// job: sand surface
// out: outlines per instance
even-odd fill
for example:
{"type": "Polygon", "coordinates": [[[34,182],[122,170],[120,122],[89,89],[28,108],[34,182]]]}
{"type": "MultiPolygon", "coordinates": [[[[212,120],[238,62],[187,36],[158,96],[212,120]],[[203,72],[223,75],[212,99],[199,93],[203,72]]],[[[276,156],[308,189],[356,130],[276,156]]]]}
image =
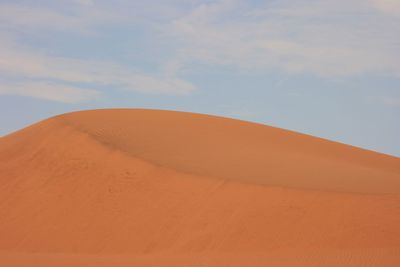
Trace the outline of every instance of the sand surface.
{"type": "Polygon", "coordinates": [[[120,266],[367,266],[400,266],[400,158],[385,155],[297,133],[258,124],[224,118],[189,113],[147,110],[121,110],[88,111],[66,114],[46,120],[4,137],[0,138],[0,266],[77,266],[115,267],[120,266]]]}

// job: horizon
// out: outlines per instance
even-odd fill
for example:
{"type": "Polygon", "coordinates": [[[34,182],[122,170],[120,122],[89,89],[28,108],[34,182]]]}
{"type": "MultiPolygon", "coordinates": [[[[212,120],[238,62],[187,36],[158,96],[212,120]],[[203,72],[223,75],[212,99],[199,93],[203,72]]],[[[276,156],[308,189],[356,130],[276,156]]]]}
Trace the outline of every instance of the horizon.
{"type": "Polygon", "coordinates": [[[180,110],[156,109],[146,108],[98,108],[94,109],[87,109],[71,111],[54,115],[40,120],[31,124],[25,126],[10,133],[4,135],[0,135],[0,138],[14,133],[24,129],[25,128],[45,121],[49,119],[63,115],[66,115],[72,113],[78,113],[87,111],[116,110],[136,110],[160,111],[171,112],[186,113],[193,114],[202,115],[219,118],[223,118],[227,119],[236,120],[248,123],[260,125],[282,130],[295,133],[300,134],[318,139],[326,140],[331,142],[348,146],[372,152],[389,156],[397,157],[399,156],[384,153],[382,152],[369,149],[345,143],[338,141],[328,139],[321,137],[295,131],[288,129],[266,124],[248,120],[230,117],[223,116],[212,114],[193,112],[191,112],[180,110]]]}
{"type": "Polygon", "coordinates": [[[182,0],[143,2],[120,0],[112,2],[91,0],[34,1],[30,0],[4,0],[0,5],[0,137],[47,118],[72,111],[114,108],[140,108],[183,111],[220,116],[264,124],[394,156],[400,157],[400,58],[399,47],[400,3],[391,0],[349,1],[284,0],[264,1],[221,0],[217,1],[182,0]]]}

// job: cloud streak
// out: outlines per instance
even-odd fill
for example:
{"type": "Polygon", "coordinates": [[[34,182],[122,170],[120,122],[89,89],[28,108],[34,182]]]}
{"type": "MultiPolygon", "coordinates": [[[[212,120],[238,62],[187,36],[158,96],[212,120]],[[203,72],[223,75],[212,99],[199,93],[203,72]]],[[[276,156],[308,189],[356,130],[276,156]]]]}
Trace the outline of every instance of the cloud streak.
{"type": "MultiPolygon", "coordinates": [[[[400,40],[398,26],[400,22],[400,7],[397,0],[324,0],[300,0],[296,1],[284,0],[256,3],[242,0],[190,1],[173,0],[168,3],[157,1],[151,3],[119,0],[112,4],[107,1],[76,0],[62,1],[57,6],[51,0],[39,6],[27,0],[24,4],[6,3],[0,4],[0,71],[7,80],[17,80],[46,81],[59,88],[78,83],[90,88],[107,87],[111,90],[122,90],[139,93],[183,95],[196,90],[196,85],[188,79],[183,78],[185,73],[200,65],[227,68],[236,73],[268,73],[279,71],[286,75],[304,73],[327,78],[375,74],[400,77],[400,55],[398,51],[400,40]],[[78,53],[74,56],[64,54],[62,50],[33,47],[26,39],[48,37],[55,33],[67,33],[73,38],[88,37],[94,35],[109,36],[113,43],[130,39],[155,47],[159,57],[153,55],[144,48],[138,51],[133,48],[126,51],[112,50],[111,54],[119,57],[142,54],[153,65],[145,70],[140,63],[136,64],[134,59],[123,61],[116,59],[91,59],[78,53]],[[139,40],[135,40],[134,32],[144,31],[139,40]]],[[[95,47],[98,39],[94,38],[90,41],[95,47]]],[[[32,83],[32,92],[38,92],[32,83]]]]}
{"type": "Polygon", "coordinates": [[[375,7],[384,13],[396,16],[400,16],[400,2],[397,0],[370,0],[370,3],[375,7]]]}
{"type": "Polygon", "coordinates": [[[27,48],[3,45],[0,45],[0,70],[4,73],[15,76],[19,76],[32,79],[44,79],[55,80],[61,82],[69,82],[93,84],[111,87],[117,89],[122,89],[145,93],[182,94],[188,93],[196,89],[193,85],[178,78],[161,75],[150,75],[141,73],[130,68],[113,62],[103,62],[77,59],[58,57],[52,57],[36,52],[31,51],[27,48]]]}
{"type": "Polygon", "coordinates": [[[76,103],[84,102],[99,97],[100,93],[96,90],[79,88],[71,86],[64,85],[57,83],[34,81],[20,81],[18,82],[4,82],[0,84],[0,95],[15,95],[32,97],[46,100],[59,102],[71,104],[76,103]]]}
{"type": "Polygon", "coordinates": [[[91,88],[107,87],[111,90],[122,90],[148,94],[166,94],[179,95],[189,93],[196,89],[194,85],[172,74],[160,72],[147,73],[138,68],[122,64],[116,61],[97,60],[66,56],[46,54],[46,48],[36,49],[20,41],[21,37],[32,35],[47,35],[54,31],[59,32],[67,32],[80,35],[92,35],[99,31],[99,27],[105,24],[117,24],[125,23],[126,18],[117,18],[118,10],[107,10],[103,7],[93,8],[95,1],[74,1],[77,5],[65,8],[65,11],[47,6],[26,5],[6,3],[0,4],[0,66],[2,86],[0,94],[11,94],[27,96],[68,103],[89,101],[100,95],[95,89],[88,90],[79,88],[72,84],[83,84],[91,88]]]}
{"type": "MultiPolygon", "coordinates": [[[[49,31],[61,31],[79,33],[87,33],[96,25],[101,25],[105,23],[110,23],[113,19],[113,15],[104,12],[100,10],[84,8],[76,8],[67,12],[46,7],[39,7],[36,5],[28,5],[0,3],[0,28],[4,31],[9,31],[15,33],[27,33],[32,34],[49,31]]],[[[90,6],[81,4],[83,6],[90,6]]]]}
{"type": "Polygon", "coordinates": [[[386,97],[382,98],[383,103],[386,105],[390,107],[399,108],[400,108],[400,97],[386,97]]]}
{"type": "MultiPolygon", "coordinates": [[[[269,5],[255,7],[247,4],[243,1],[220,1],[201,5],[195,8],[188,14],[174,20],[165,31],[170,33],[180,41],[180,57],[185,61],[200,62],[234,67],[239,70],[262,70],[266,71],[277,68],[291,73],[306,72],[322,76],[341,76],[356,75],[368,73],[381,73],[400,76],[400,60],[398,52],[399,35],[394,34],[398,29],[399,21],[376,12],[376,5],[366,4],[361,1],[351,1],[335,0],[319,1],[309,0],[291,1],[281,0],[269,5]]],[[[382,1],[378,6],[382,8],[386,7],[382,1]]],[[[391,2],[390,7],[398,5],[391,2]]]]}

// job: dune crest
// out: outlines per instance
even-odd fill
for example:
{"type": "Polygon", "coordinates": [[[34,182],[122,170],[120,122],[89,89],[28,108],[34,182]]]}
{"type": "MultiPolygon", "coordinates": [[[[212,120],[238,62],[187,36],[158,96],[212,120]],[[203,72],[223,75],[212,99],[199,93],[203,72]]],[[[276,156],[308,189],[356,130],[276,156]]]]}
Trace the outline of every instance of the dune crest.
{"type": "Polygon", "coordinates": [[[0,139],[0,265],[29,266],[31,260],[42,263],[37,266],[84,266],[101,258],[103,266],[124,266],[130,262],[144,266],[186,266],[201,263],[209,266],[243,266],[250,262],[257,267],[273,262],[277,266],[291,266],[299,262],[305,266],[338,266],[399,266],[400,259],[400,159],[385,155],[293,132],[258,124],[218,117],[181,112],[146,110],[120,110],[87,111],[66,114],[51,118],[0,139]]]}
{"type": "Polygon", "coordinates": [[[400,193],[400,166],[398,158],[361,149],[306,135],[254,123],[212,116],[181,112],[150,110],[97,110],[67,114],[59,117],[57,119],[91,136],[98,141],[112,148],[161,166],[188,173],[216,177],[243,182],[248,182],[268,185],[320,190],[329,190],[343,192],[378,193],[400,193]]]}

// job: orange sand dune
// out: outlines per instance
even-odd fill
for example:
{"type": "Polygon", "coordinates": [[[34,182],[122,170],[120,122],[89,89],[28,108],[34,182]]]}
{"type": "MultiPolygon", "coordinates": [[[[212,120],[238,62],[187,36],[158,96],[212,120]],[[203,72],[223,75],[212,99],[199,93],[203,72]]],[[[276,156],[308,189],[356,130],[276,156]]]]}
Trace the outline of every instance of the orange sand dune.
{"type": "Polygon", "coordinates": [[[297,133],[253,123],[211,116],[178,112],[147,110],[97,110],[65,114],[46,120],[0,139],[0,266],[229,266],[400,266],[400,159],[385,155],[297,133]]]}

